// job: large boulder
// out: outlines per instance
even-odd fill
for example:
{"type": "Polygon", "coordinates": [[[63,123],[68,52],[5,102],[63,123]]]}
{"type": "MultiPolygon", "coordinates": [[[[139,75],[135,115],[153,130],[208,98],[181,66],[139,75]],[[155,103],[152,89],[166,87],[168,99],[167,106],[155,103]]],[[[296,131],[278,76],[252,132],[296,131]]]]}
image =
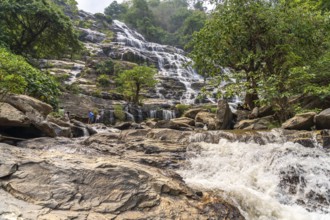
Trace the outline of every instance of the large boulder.
{"type": "Polygon", "coordinates": [[[171,119],[172,122],[177,123],[181,123],[186,124],[191,126],[195,126],[195,120],[187,117],[179,117],[181,118],[177,118],[171,119]]]}
{"type": "Polygon", "coordinates": [[[309,113],[298,114],[292,118],[287,120],[287,121],[282,124],[282,128],[286,129],[295,130],[310,130],[313,125],[314,127],[314,118],[316,114],[315,112],[307,112],[309,113]]]}
{"type": "Polygon", "coordinates": [[[62,127],[52,122],[44,121],[35,124],[35,127],[42,131],[46,135],[44,136],[53,137],[71,137],[71,131],[70,127],[62,127]]]}
{"type": "Polygon", "coordinates": [[[167,120],[161,120],[156,123],[155,128],[166,128],[178,130],[184,130],[182,131],[189,130],[193,130],[193,129],[190,125],[179,121],[167,120]]]}
{"type": "Polygon", "coordinates": [[[330,108],[323,110],[322,112],[315,116],[315,121],[316,129],[330,129],[330,108]]]}
{"type": "Polygon", "coordinates": [[[218,103],[217,111],[216,116],[216,129],[222,129],[220,130],[227,129],[231,129],[232,127],[233,115],[230,109],[228,102],[224,100],[219,100],[218,103]]]}
{"type": "Polygon", "coordinates": [[[195,123],[202,123],[206,126],[208,130],[215,130],[217,127],[216,114],[208,112],[200,112],[196,115],[195,119],[195,123]]]}
{"type": "Polygon", "coordinates": [[[0,126],[2,127],[17,126],[21,127],[24,126],[29,126],[30,124],[30,122],[27,116],[23,113],[11,105],[7,103],[0,103],[0,126]]]}
{"type": "Polygon", "coordinates": [[[21,138],[33,138],[46,136],[51,137],[56,137],[60,136],[65,137],[72,137],[70,136],[78,137],[83,136],[89,133],[92,134],[97,133],[89,129],[82,123],[77,126],[63,120],[55,118],[51,116],[47,116],[52,110],[51,106],[36,99],[25,95],[11,95],[6,98],[4,103],[0,103],[1,108],[0,113],[0,133],[6,136],[21,138]]]}
{"type": "Polygon", "coordinates": [[[195,119],[197,114],[200,112],[207,112],[207,110],[202,108],[192,108],[194,109],[190,109],[186,111],[183,115],[183,117],[194,119],[195,119]]]}
{"type": "Polygon", "coordinates": [[[5,102],[13,106],[25,114],[39,114],[44,117],[45,117],[50,113],[52,112],[53,108],[48,104],[36,99],[29,96],[23,95],[11,95],[6,98],[5,102]]]}
{"type": "Polygon", "coordinates": [[[273,125],[274,121],[274,117],[272,116],[269,116],[261,118],[247,120],[243,120],[237,123],[234,127],[235,129],[252,130],[266,130],[270,128],[273,125]]]}

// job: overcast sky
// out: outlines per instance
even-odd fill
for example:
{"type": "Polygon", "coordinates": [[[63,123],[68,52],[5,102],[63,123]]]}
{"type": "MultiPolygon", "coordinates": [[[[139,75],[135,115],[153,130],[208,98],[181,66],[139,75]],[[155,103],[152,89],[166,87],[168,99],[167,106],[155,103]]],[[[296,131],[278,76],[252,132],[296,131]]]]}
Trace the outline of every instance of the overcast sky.
{"type": "MultiPolygon", "coordinates": [[[[111,4],[111,2],[114,0],[76,0],[78,3],[78,8],[85,11],[93,13],[101,12],[103,13],[105,7],[106,7],[111,4]]],[[[121,0],[117,0],[117,2],[121,2],[121,0]]]]}

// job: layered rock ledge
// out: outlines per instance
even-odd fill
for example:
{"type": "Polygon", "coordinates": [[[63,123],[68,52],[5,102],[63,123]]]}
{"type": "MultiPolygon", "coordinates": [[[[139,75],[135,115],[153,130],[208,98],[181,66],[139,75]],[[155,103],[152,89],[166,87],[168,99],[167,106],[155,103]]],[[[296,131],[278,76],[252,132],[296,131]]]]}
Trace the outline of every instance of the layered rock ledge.
{"type": "Polygon", "coordinates": [[[101,133],[92,136],[87,139],[73,139],[61,137],[55,138],[44,137],[21,142],[16,146],[0,143],[0,199],[2,204],[0,208],[0,219],[120,219],[244,219],[236,208],[219,197],[211,193],[195,191],[184,184],[180,176],[173,171],[184,162],[185,145],[189,139],[190,133],[160,129],[158,130],[130,130],[122,132],[116,131],[101,133]],[[158,137],[166,131],[166,137],[158,137]]]}

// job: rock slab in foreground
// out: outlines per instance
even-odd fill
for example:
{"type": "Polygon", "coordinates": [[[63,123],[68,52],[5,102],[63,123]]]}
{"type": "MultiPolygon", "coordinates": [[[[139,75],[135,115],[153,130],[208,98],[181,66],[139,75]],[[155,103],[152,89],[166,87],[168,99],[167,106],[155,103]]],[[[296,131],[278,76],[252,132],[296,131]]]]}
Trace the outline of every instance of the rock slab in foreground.
{"type": "Polygon", "coordinates": [[[0,196],[2,203],[0,207],[0,219],[99,219],[226,219],[243,219],[238,210],[217,197],[204,195],[202,199],[181,181],[173,171],[159,169],[96,153],[86,146],[80,145],[80,151],[70,151],[69,147],[65,148],[65,140],[61,139],[62,144],[60,147],[32,148],[17,147],[5,144],[0,144],[0,175],[0,196]]]}

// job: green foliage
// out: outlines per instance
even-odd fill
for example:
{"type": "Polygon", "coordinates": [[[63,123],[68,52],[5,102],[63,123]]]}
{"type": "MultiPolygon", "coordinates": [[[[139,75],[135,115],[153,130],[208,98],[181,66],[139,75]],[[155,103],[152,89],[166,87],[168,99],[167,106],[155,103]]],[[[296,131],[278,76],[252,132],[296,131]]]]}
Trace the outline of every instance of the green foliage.
{"type": "Polygon", "coordinates": [[[145,36],[147,40],[154,42],[182,47],[182,49],[190,39],[192,33],[199,30],[203,26],[206,19],[206,14],[203,10],[202,1],[193,1],[192,3],[197,5],[195,9],[189,7],[189,0],[166,0],[162,1],[158,0],[130,0],[120,4],[114,1],[105,9],[105,14],[117,19],[124,20],[127,25],[136,29],[145,36]]]}
{"type": "Polygon", "coordinates": [[[55,77],[56,81],[60,82],[58,83],[63,83],[69,80],[70,76],[70,74],[66,73],[64,74],[56,75],[55,77]]]}
{"type": "Polygon", "coordinates": [[[125,113],[122,106],[120,105],[114,105],[114,114],[116,118],[120,121],[124,121],[125,119],[125,113]]]}
{"type": "Polygon", "coordinates": [[[217,9],[201,31],[196,34],[190,44],[192,48],[191,56],[195,62],[196,68],[207,76],[218,76],[219,82],[228,80],[228,75],[223,74],[221,67],[228,67],[233,71],[232,76],[237,80],[226,87],[226,92],[229,96],[236,92],[247,92],[246,101],[250,107],[254,101],[264,104],[272,104],[279,113],[280,120],[284,120],[289,117],[292,112],[288,107],[288,98],[293,95],[305,92],[306,88],[310,88],[309,84],[315,76],[310,71],[312,66],[322,57],[329,48],[327,44],[329,33],[329,18],[318,11],[298,5],[294,7],[266,1],[260,1],[248,0],[244,1],[236,0],[228,0],[218,5],[217,9]]]}
{"type": "Polygon", "coordinates": [[[106,87],[110,85],[110,79],[108,75],[102,74],[97,78],[97,82],[103,87],[106,87]]]}
{"type": "Polygon", "coordinates": [[[81,89],[77,83],[73,83],[71,84],[66,86],[66,89],[70,91],[74,94],[79,94],[81,91],[81,89]]]}
{"type": "Polygon", "coordinates": [[[179,115],[183,115],[185,111],[186,111],[191,108],[191,105],[179,104],[178,104],[174,107],[178,110],[179,114],[179,115]]]}
{"type": "Polygon", "coordinates": [[[113,18],[114,19],[120,19],[121,16],[127,12],[127,8],[125,4],[118,4],[118,2],[117,1],[113,1],[109,6],[105,8],[104,13],[104,14],[113,18]]]}
{"type": "Polygon", "coordinates": [[[112,60],[110,59],[107,60],[99,62],[96,66],[96,70],[97,74],[101,74],[112,75],[114,74],[114,64],[112,60]]]}
{"type": "Polygon", "coordinates": [[[50,75],[41,72],[30,65],[23,57],[13,54],[4,48],[0,48],[0,79],[1,93],[4,94],[9,92],[22,94],[26,94],[34,97],[50,104],[56,108],[58,101],[57,99],[60,93],[58,84],[54,78],[50,75]]]}
{"type": "Polygon", "coordinates": [[[126,70],[119,74],[115,79],[117,83],[119,92],[120,92],[126,96],[129,100],[136,104],[140,104],[140,94],[143,90],[151,88],[153,88],[157,82],[154,78],[157,72],[156,69],[146,66],[135,66],[134,68],[130,70],[126,70]]]}
{"type": "Polygon", "coordinates": [[[0,36],[0,41],[4,42],[14,53],[26,56],[41,57],[63,57],[63,54],[69,53],[71,54],[79,51],[81,47],[70,20],[63,12],[60,7],[49,0],[2,0],[0,3],[0,32],[2,33],[0,36]]]}
{"type": "Polygon", "coordinates": [[[94,15],[98,20],[105,21],[111,23],[112,23],[112,19],[111,16],[100,13],[95,13],[94,15]]]}
{"type": "Polygon", "coordinates": [[[99,89],[97,89],[92,92],[92,96],[97,97],[101,97],[102,95],[102,91],[99,89]]]}
{"type": "Polygon", "coordinates": [[[77,15],[78,11],[77,3],[76,0],[51,0],[60,7],[66,15],[72,18],[73,16],[77,15]]]}

